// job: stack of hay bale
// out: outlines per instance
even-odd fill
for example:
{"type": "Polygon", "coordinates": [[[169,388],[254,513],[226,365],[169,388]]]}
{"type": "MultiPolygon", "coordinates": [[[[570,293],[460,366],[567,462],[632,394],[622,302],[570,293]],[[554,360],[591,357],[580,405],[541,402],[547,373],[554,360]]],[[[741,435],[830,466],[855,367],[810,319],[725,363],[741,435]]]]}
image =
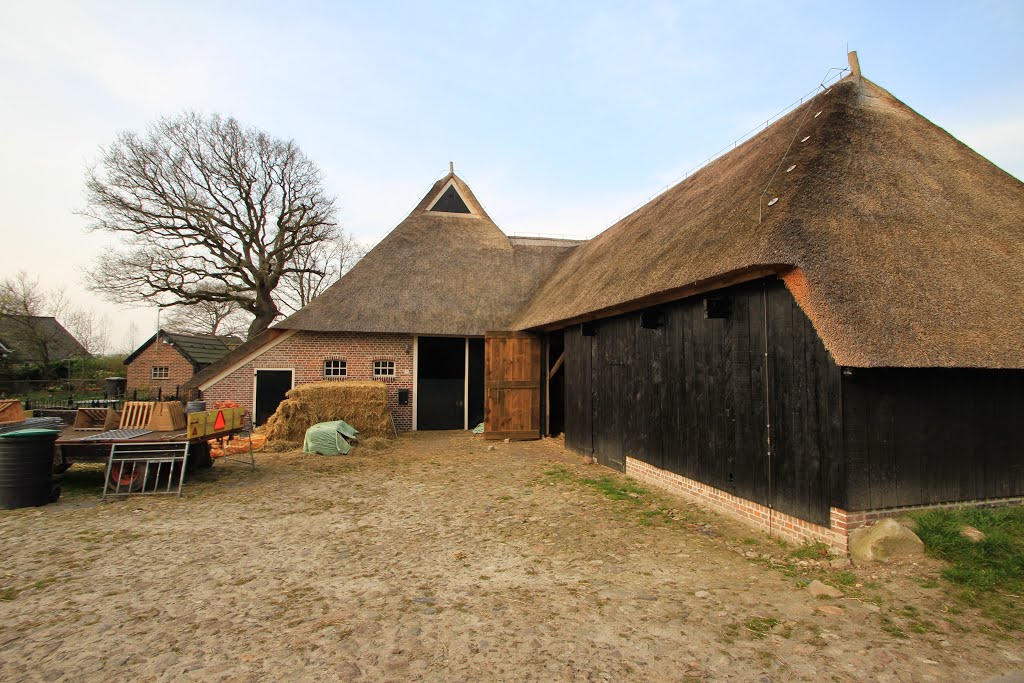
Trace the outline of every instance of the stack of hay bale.
{"type": "Polygon", "coordinates": [[[260,429],[269,442],[280,441],[301,443],[308,428],[317,423],[342,420],[359,430],[361,439],[376,438],[393,438],[395,433],[387,402],[387,388],[383,383],[370,381],[328,381],[300,385],[289,391],[277,410],[260,429]]]}

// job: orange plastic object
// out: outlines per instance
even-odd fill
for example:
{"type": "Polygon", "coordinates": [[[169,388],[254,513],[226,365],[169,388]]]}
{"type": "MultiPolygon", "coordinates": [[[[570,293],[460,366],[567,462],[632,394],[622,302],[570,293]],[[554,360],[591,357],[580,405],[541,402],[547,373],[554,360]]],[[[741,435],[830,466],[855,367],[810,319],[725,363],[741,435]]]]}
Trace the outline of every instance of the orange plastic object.
{"type": "Polygon", "coordinates": [[[222,444],[218,441],[211,442],[211,457],[216,458],[222,457],[226,455],[231,455],[247,453],[250,447],[250,440],[254,451],[258,450],[264,446],[266,442],[266,436],[258,434],[254,434],[250,437],[236,437],[229,440],[222,444]]]}

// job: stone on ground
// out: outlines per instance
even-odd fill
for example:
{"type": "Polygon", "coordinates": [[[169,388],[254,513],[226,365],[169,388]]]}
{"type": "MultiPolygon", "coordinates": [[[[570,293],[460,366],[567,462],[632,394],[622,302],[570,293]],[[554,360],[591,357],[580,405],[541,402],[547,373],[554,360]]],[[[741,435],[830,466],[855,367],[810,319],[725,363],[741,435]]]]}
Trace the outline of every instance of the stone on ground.
{"type": "Polygon", "coordinates": [[[888,517],[872,526],[854,530],[850,535],[849,549],[852,558],[856,563],[885,562],[897,559],[916,557],[924,554],[924,544],[915,533],[895,520],[888,517]]]}
{"type": "Polygon", "coordinates": [[[836,588],[826,584],[818,580],[813,580],[807,587],[808,592],[814,597],[820,597],[839,598],[844,597],[844,593],[836,588]]]}

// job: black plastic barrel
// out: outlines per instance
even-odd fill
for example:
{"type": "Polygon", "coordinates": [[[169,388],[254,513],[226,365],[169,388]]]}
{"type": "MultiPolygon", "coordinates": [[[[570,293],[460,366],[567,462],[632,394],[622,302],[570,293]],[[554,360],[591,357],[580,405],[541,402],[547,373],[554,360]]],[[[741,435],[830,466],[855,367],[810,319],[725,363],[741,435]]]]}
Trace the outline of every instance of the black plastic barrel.
{"type": "Polygon", "coordinates": [[[0,435],[0,510],[44,505],[55,500],[59,493],[52,483],[52,474],[55,442],[59,434],[57,430],[37,429],[24,429],[0,435]]]}

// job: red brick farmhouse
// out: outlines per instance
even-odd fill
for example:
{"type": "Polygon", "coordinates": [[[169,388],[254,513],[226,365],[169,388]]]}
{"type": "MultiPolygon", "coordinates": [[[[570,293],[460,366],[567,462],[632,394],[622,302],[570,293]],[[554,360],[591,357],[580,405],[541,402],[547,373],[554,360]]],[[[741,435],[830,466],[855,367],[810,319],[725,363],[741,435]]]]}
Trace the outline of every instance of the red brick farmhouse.
{"type": "Polygon", "coordinates": [[[378,378],[386,383],[400,429],[469,428],[484,418],[488,436],[524,438],[564,432],[567,446],[644,480],[674,490],[777,535],[797,540],[818,539],[844,550],[850,529],[911,509],[935,505],[1020,503],[1024,486],[1024,186],[863,76],[852,53],[850,74],[589,241],[578,243],[507,238],[488,217],[464,182],[452,174],[438,181],[411,214],[348,274],[319,299],[197,375],[194,381],[210,399],[232,399],[253,407],[261,422],[290,385],[327,378],[378,378]]]}
{"type": "Polygon", "coordinates": [[[160,330],[125,359],[127,388],[130,393],[134,390],[147,391],[150,395],[173,396],[178,395],[182,387],[199,371],[220,359],[242,342],[234,336],[197,335],[176,333],[160,330]]]}

